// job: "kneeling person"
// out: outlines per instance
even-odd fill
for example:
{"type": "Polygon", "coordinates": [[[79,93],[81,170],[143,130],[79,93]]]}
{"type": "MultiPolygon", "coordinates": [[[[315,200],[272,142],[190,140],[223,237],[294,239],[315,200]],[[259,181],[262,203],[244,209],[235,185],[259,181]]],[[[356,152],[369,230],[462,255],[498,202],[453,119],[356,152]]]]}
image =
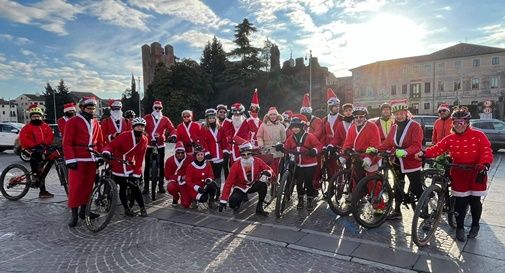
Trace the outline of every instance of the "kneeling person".
{"type": "Polygon", "coordinates": [[[201,146],[197,146],[193,148],[194,150],[194,159],[192,163],[187,166],[186,173],[186,183],[180,187],[181,201],[181,205],[186,208],[190,207],[191,202],[197,202],[204,203],[208,201],[210,208],[216,208],[215,201],[215,195],[217,191],[217,185],[214,180],[214,176],[211,164],[205,160],[205,151],[201,146]]]}

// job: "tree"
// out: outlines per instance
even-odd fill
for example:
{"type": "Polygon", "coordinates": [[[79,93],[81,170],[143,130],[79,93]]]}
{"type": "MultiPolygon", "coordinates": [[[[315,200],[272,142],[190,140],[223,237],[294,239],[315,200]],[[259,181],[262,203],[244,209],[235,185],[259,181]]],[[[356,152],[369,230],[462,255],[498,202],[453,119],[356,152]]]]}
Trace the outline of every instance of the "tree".
{"type": "Polygon", "coordinates": [[[127,89],[123,92],[121,100],[123,105],[123,112],[127,111],[128,110],[132,110],[136,112],[140,117],[141,113],[139,113],[139,94],[136,90],[136,86],[135,81],[133,74],[132,73],[131,83],[131,87],[127,89]]]}
{"type": "Polygon", "coordinates": [[[214,36],[211,44],[210,40],[205,47],[201,59],[201,67],[209,76],[211,80],[211,84],[213,85],[213,89],[216,89],[214,84],[217,80],[218,76],[219,76],[225,71],[226,67],[227,60],[225,51],[223,49],[221,42],[214,36]]]}
{"type": "Polygon", "coordinates": [[[268,72],[269,72],[270,59],[271,55],[271,50],[274,45],[268,38],[264,43],[264,47],[261,50],[261,60],[264,66],[264,70],[268,72]]]}
{"type": "MultiPolygon", "coordinates": [[[[234,43],[237,44],[238,48],[236,48],[230,52],[230,56],[236,56],[240,58],[241,66],[242,70],[246,70],[257,71],[262,66],[262,62],[260,60],[258,56],[260,50],[257,48],[250,45],[249,37],[252,33],[258,30],[245,18],[242,23],[235,26],[235,38],[234,43]]],[[[245,77],[246,76],[251,73],[246,73],[245,77]]]]}
{"type": "Polygon", "coordinates": [[[58,85],[55,90],[48,82],[45,87],[45,92],[43,92],[45,98],[46,114],[47,121],[51,123],[56,123],[55,117],[56,116],[56,119],[64,115],[63,114],[64,104],[72,101],[69,92],[69,88],[65,84],[63,79],[61,79],[58,85]],[[54,101],[56,101],[56,115],[55,114],[54,101]]]}

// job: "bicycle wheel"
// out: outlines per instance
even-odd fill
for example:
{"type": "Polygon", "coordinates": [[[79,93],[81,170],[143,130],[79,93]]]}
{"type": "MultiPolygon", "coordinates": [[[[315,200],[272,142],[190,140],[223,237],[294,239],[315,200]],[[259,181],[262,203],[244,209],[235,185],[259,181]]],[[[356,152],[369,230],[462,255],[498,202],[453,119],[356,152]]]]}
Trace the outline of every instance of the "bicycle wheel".
{"type": "Polygon", "coordinates": [[[392,208],[393,198],[393,193],[389,182],[384,180],[382,175],[377,174],[375,175],[367,176],[360,180],[355,189],[353,190],[351,203],[353,216],[360,225],[366,228],[375,228],[383,224],[386,220],[392,208]]]}
{"type": "Polygon", "coordinates": [[[327,167],[324,167],[322,170],[321,180],[320,181],[321,185],[321,189],[324,200],[325,198],[326,200],[329,193],[329,191],[330,185],[329,187],[331,177],[327,177],[329,176],[327,167]]]}
{"type": "Polygon", "coordinates": [[[290,194],[289,186],[290,181],[289,176],[290,178],[290,173],[289,171],[285,171],[282,175],[276,191],[277,197],[276,196],[275,209],[275,214],[277,218],[281,217],[286,207],[289,200],[290,194]]]}
{"type": "Polygon", "coordinates": [[[436,183],[427,188],[423,193],[416,207],[412,222],[412,239],[416,245],[421,247],[426,245],[433,237],[437,228],[442,212],[445,200],[445,196],[443,191],[436,183]]]}
{"type": "Polygon", "coordinates": [[[154,158],[153,158],[151,162],[150,176],[151,182],[151,197],[152,201],[155,201],[156,197],[156,192],[157,184],[159,177],[158,170],[159,172],[158,165],[158,157],[154,158]]]}
{"type": "Polygon", "coordinates": [[[117,189],[116,185],[112,179],[101,179],[95,186],[90,197],[86,206],[85,215],[85,222],[88,229],[93,232],[98,232],[102,230],[106,227],[113,217],[116,206],[117,198],[117,189]],[[95,217],[90,217],[93,215],[95,217]]]}
{"type": "Polygon", "coordinates": [[[331,210],[337,215],[346,216],[351,212],[351,203],[352,193],[350,177],[351,171],[350,169],[346,169],[340,171],[333,176],[329,184],[329,188],[327,197],[327,201],[331,210]]]}
{"type": "Polygon", "coordinates": [[[0,190],[3,196],[8,199],[13,201],[18,200],[25,196],[27,193],[31,184],[31,179],[30,172],[23,166],[19,164],[10,165],[2,171],[0,178],[2,184],[0,190]]]}
{"type": "Polygon", "coordinates": [[[56,163],[55,166],[60,183],[64,188],[66,195],[68,196],[68,173],[66,166],[62,163],[56,163]]]}
{"type": "Polygon", "coordinates": [[[433,183],[434,185],[433,178],[436,176],[440,175],[440,171],[435,169],[426,169],[421,171],[421,175],[422,187],[423,191],[430,187],[433,183]]]}

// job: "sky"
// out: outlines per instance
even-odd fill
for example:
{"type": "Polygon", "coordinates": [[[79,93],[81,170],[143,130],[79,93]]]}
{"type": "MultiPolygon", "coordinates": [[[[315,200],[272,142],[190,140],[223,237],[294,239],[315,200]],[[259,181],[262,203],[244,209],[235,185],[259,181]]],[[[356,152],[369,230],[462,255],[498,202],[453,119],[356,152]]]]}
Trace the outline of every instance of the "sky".
{"type": "Polygon", "coordinates": [[[246,17],[259,30],[250,37],[254,46],[262,47],[267,38],[277,44],[281,53],[281,63],[290,57],[291,51],[294,58],[303,57],[311,50],[314,57],[338,77],[351,75],[349,69],[380,60],[427,54],[461,42],[471,43],[505,48],[505,0],[462,0],[454,1],[432,0],[210,0],[94,0],[66,1],[62,0],[22,1],[0,0],[0,97],[12,99],[23,93],[42,93],[47,82],[55,87],[62,78],[72,91],[90,91],[103,98],[119,98],[124,90],[130,86],[131,75],[142,76],[141,46],[155,42],[172,45],[178,58],[200,59],[205,44],[215,35],[223,44],[226,51],[234,48],[233,39],[234,27],[246,17]]]}

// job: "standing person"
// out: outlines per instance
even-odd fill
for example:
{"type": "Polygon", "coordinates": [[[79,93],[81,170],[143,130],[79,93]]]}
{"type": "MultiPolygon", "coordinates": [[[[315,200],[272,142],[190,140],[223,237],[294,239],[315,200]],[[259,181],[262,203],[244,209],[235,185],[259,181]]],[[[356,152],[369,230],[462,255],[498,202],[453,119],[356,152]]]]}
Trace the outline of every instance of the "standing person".
{"type": "Polygon", "coordinates": [[[174,155],[168,158],[165,163],[164,176],[167,181],[167,190],[170,195],[172,195],[172,206],[175,207],[177,206],[178,202],[181,198],[181,187],[186,184],[186,174],[187,166],[192,163],[194,159],[192,155],[185,152],[184,144],[179,140],[175,145],[175,151],[174,155]]]}
{"type": "Polygon", "coordinates": [[[127,188],[131,188],[131,193],[138,204],[140,208],[140,217],[146,217],[147,215],[142,195],[138,186],[142,171],[142,166],[147,147],[148,138],[144,134],[146,123],[144,119],[139,117],[134,119],[132,123],[133,130],[129,130],[121,133],[106,145],[102,154],[105,159],[110,159],[112,156],[130,162],[129,164],[113,160],[109,161],[113,176],[113,180],[119,185],[119,197],[124,210],[125,215],[131,217],[135,216],[128,203],[126,194],[127,188]],[[137,186],[133,186],[128,183],[129,180],[137,186]]]}
{"type": "Polygon", "coordinates": [[[259,110],[260,110],[258,93],[257,89],[255,89],[253,95],[250,106],[249,113],[250,117],[247,120],[249,127],[251,131],[251,143],[253,146],[257,146],[257,132],[262,122],[259,117],[259,110]]]}
{"type": "Polygon", "coordinates": [[[283,157],[283,153],[276,150],[274,146],[279,143],[284,143],[286,139],[286,135],[284,127],[282,123],[282,116],[280,115],[275,107],[270,107],[269,111],[264,117],[263,122],[260,126],[257,133],[258,146],[267,154],[272,154],[273,158],[272,164],[270,165],[273,171],[274,177],[278,177],[280,159],[283,157]]]}
{"type": "MultiPolygon", "coordinates": [[[[223,164],[222,162],[224,175],[225,180],[227,178],[229,173],[230,157],[230,153],[231,153],[230,149],[231,139],[227,139],[227,131],[229,127],[230,129],[232,125],[232,121],[228,118],[227,119],[228,112],[228,108],[227,106],[223,104],[219,104],[216,108],[217,112],[217,120],[219,123],[225,135],[227,144],[227,148],[223,150],[223,164]]],[[[215,173],[216,177],[220,177],[220,175],[216,174],[215,173]]]]}
{"type": "Polygon", "coordinates": [[[333,140],[332,139],[331,143],[335,149],[343,147],[344,143],[350,127],[353,124],[354,120],[353,112],[354,108],[353,104],[347,103],[343,105],[342,106],[342,121],[339,123],[337,125],[333,140]]]}
{"type": "MultiPolygon", "coordinates": [[[[43,160],[43,156],[46,151],[47,146],[51,145],[54,139],[54,135],[52,130],[49,125],[42,120],[44,114],[41,108],[36,105],[33,105],[28,109],[30,120],[31,121],[22,128],[19,134],[19,139],[22,149],[30,151],[30,166],[34,176],[32,178],[34,182],[40,188],[39,198],[51,198],[55,196],[47,191],[45,185],[45,179],[47,172],[42,174],[39,170],[41,161],[43,160]]],[[[53,162],[51,161],[46,170],[50,170],[53,162]]]]}
{"type": "Polygon", "coordinates": [[[193,112],[190,110],[184,110],[181,114],[183,120],[177,127],[177,140],[182,142],[184,145],[186,153],[192,154],[195,145],[199,144],[200,138],[202,133],[201,130],[201,126],[199,122],[193,122],[193,112]]]}
{"type": "Polygon", "coordinates": [[[109,100],[110,113],[110,117],[107,118],[101,121],[101,127],[105,142],[108,143],[110,142],[121,133],[127,131],[132,130],[131,125],[123,116],[122,108],[122,104],[121,100],[117,99],[109,100]]]}
{"type": "Polygon", "coordinates": [[[98,121],[94,116],[97,104],[95,97],[83,97],[79,102],[80,112],[74,117],[68,120],[65,126],[65,132],[63,140],[63,148],[66,165],[68,169],[68,182],[69,186],[68,205],[72,213],[72,217],[69,223],[69,227],[75,227],[79,218],[84,219],[85,215],[85,208],[92,191],[93,185],[96,177],[97,163],[96,165],[97,158],[90,153],[89,148],[102,153],[103,143],[103,138],[100,126],[98,121]],[[80,212],[77,211],[80,206],[80,212]]]}
{"type": "Polygon", "coordinates": [[[232,115],[231,119],[231,123],[228,123],[223,126],[225,129],[227,140],[231,144],[230,151],[231,155],[230,166],[234,162],[240,159],[240,153],[238,145],[233,142],[234,137],[237,136],[243,139],[250,140],[252,137],[252,132],[249,124],[246,120],[244,113],[245,109],[243,105],[239,103],[236,103],[231,106],[231,111],[232,115]]]}
{"type": "Polygon", "coordinates": [[[64,104],[64,116],[59,118],[57,121],[58,128],[62,139],[63,137],[66,123],[71,117],[75,116],[76,112],[76,104],[73,102],[68,103],[64,104]]]}
{"type": "Polygon", "coordinates": [[[306,132],[304,128],[307,121],[303,115],[297,116],[296,115],[291,119],[290,128],[294,134],[287,138],[284,144],[284,149],[290,152],[299,152],[300,154],[296,155],[296,162],[297,166],[295,174],[297,185],[298,200],[297,209],[303,209],[304,203],[304,196],[307,195],[307,210],[311,212],[314,208],[314,197],[317,195],[312,182],[317,164],[317,156],[322,150],[322,145],[315,135],[306,132]]]}
{"type": "Polygon", "coordinates": [[[475,238],[478,234],[480,227],[479,223],[482,212],[482,207],[481,198],[487,195],[487,172],[493,160],[492,150],[490,142],[483,132],[469,128],[469,122],[471,115],[466,107],[460,107],[452,112],[452,120],[453,134],[450,134],[425,151],[421,151],[416,154],[416,157],[419,161],[424,156],[428,158],[433,158],[445,153],[449,153],[454,164],[474,165],[476,168],[468,170],[456,167],[451,167],[450,171],[451,181],[451,189],[452,195],[455,199],[456,223],[457,221],[456,236],[457,240],[461,241],[465,241],[464,222],[468,205],[470,205],[472,220],[471,228],[468,234],[468,238],[475,238]]]}
{"type": "MultiPolygon", "coordinates": [[[[377,149],[383,151],[391,150],[395,149],[395,163],[395,170],[400,181],[402,191],[405,185],[405,175],[409,180],[409,192],[411,192],[419,199],[423,191],[420,171],[422,163],[416,159],[415,154],[422,150],[423,131],[420,124],[410,118],[410,113],[408,107],[407,99],[396,99],[391,102],[392,111],[395,117],[395,121],[386,139],[377,149]]],[[[400,207],[403,200],[399,194],[395,194],[395,207],[393,212],[389,215],[389,219],[401,219],[402,215],[400,207]]]]}
{"type": "Polygon", "coordinates": [[[134,118],[136,118],[136,113],[132,110],[127,110],[124,114],[124,118],[131,124],[134,118]]]}
{"type": "Polygon", "coordinates": [[[391,109],[391,105],[388,103],[384,103],[380,105],[381,115],[378,120],[377,118],[376,124],[379,130],[381,142],[383,142],[386,138],[390,131],[393,123],[394,123],[394,119],[392,117],[391,109]]]}
{"type": "Polygon", "coordinates": [[[192,163],[188,165],[186,172],[186,183],[181,188],[181,206],[188,208],[193,201],[193,204],[197,202],[203,203],[208,202],[209,208],[213,209],[217,208],[215,201],[215,195],[217,191],[217,186],[214,180],[214,176],[211,165],[205,159],[205,150],[199,145],[194,148],[194,159],[192,163]]]}
{"type": "MultiPolygon", "coordinates": [[[[168,142],[175,143],[176,139],[176,131],[170,119],[162,114],[163,105],[161,101],[154,101],[153,106],[153,112],[144,116],[147,124],[146,127],[146,131],[149,141],[147,151],[145,156],[144,181],[144,187],[143,194],[149,194],[150,166],[153,149],[157,149],[159,158],[159,184],[158,182],[159,193],[165,193],[163,174],[164,174],[165,148],[165,134],[169,134],[168,142]]],[[[153,188],[152,191],[157,190],[153,188]]]]}
{"type": "Polygon", "coordinates": [[[442,103],[438,108],[438,110],[439,118],[435,121],[432,134],[432,145],[435,145],[448,135],[451,134],[453,126],[453,119],[449,117],[451,116],[449,106],[447,103],[442,103]]]}
{"type": "Polygon", "coordinates": [[[286,132],[289,131],[289,126],[291,119],[293,115],[293,112],[290,110],[286,110],[282,113],[283,123],[281,123],[285,126],[285,130],[286,132]]]}
{"type": "Polygon", "coordinates": [[[246,140],[236,136],[233,140],[239,148],[240,154],[240,159],[234,162],[230,169],[230,173],[225,183],[220,199],[220,209],[224,208],[227,204],[236,212],[238,212],[242,203],[248,194],[258,192],[258,202],[256,206],[256,214],[264,216],[268,216],[268,212],[264,211],[263,203],[266,196],[268,187],[267,182],[272,176],[272,171],[270,167],[259,158],[252,156],[252,144],[246,140]]]}
{"type": "Polygon", "coordinates": [[[336,160],[337,158],[336,153],[336,149],[333,144],[333,140],[336,136],[339,125],[343,119],[342,115],[339,114],[340,106],[340,101],[337,97],[332,89],[328,87],[327,92],[327,102],[329,113],[322,119],[324,136],[324,149],[328,152],[329,156],[325,157],[325,163],[328,168],[328,177],[331,178],[336,172],[337,167],[336,160]]]}
{"type": "Polygon", "coordinates": [[[205,157],[211,164],[215,178],[216,183],[218,186],[218,193],[216,194],[216,198],[218,197],[224,185],[221,181],[221,174],[223,166],[224,160],[224,151],[228,151],[228,145],[225,134],[224,129],[220,124],[216,116],[218,112],[213,108],[205,110],[205,123],[202,128],[201,142],[206,152],[205,157]]]}

